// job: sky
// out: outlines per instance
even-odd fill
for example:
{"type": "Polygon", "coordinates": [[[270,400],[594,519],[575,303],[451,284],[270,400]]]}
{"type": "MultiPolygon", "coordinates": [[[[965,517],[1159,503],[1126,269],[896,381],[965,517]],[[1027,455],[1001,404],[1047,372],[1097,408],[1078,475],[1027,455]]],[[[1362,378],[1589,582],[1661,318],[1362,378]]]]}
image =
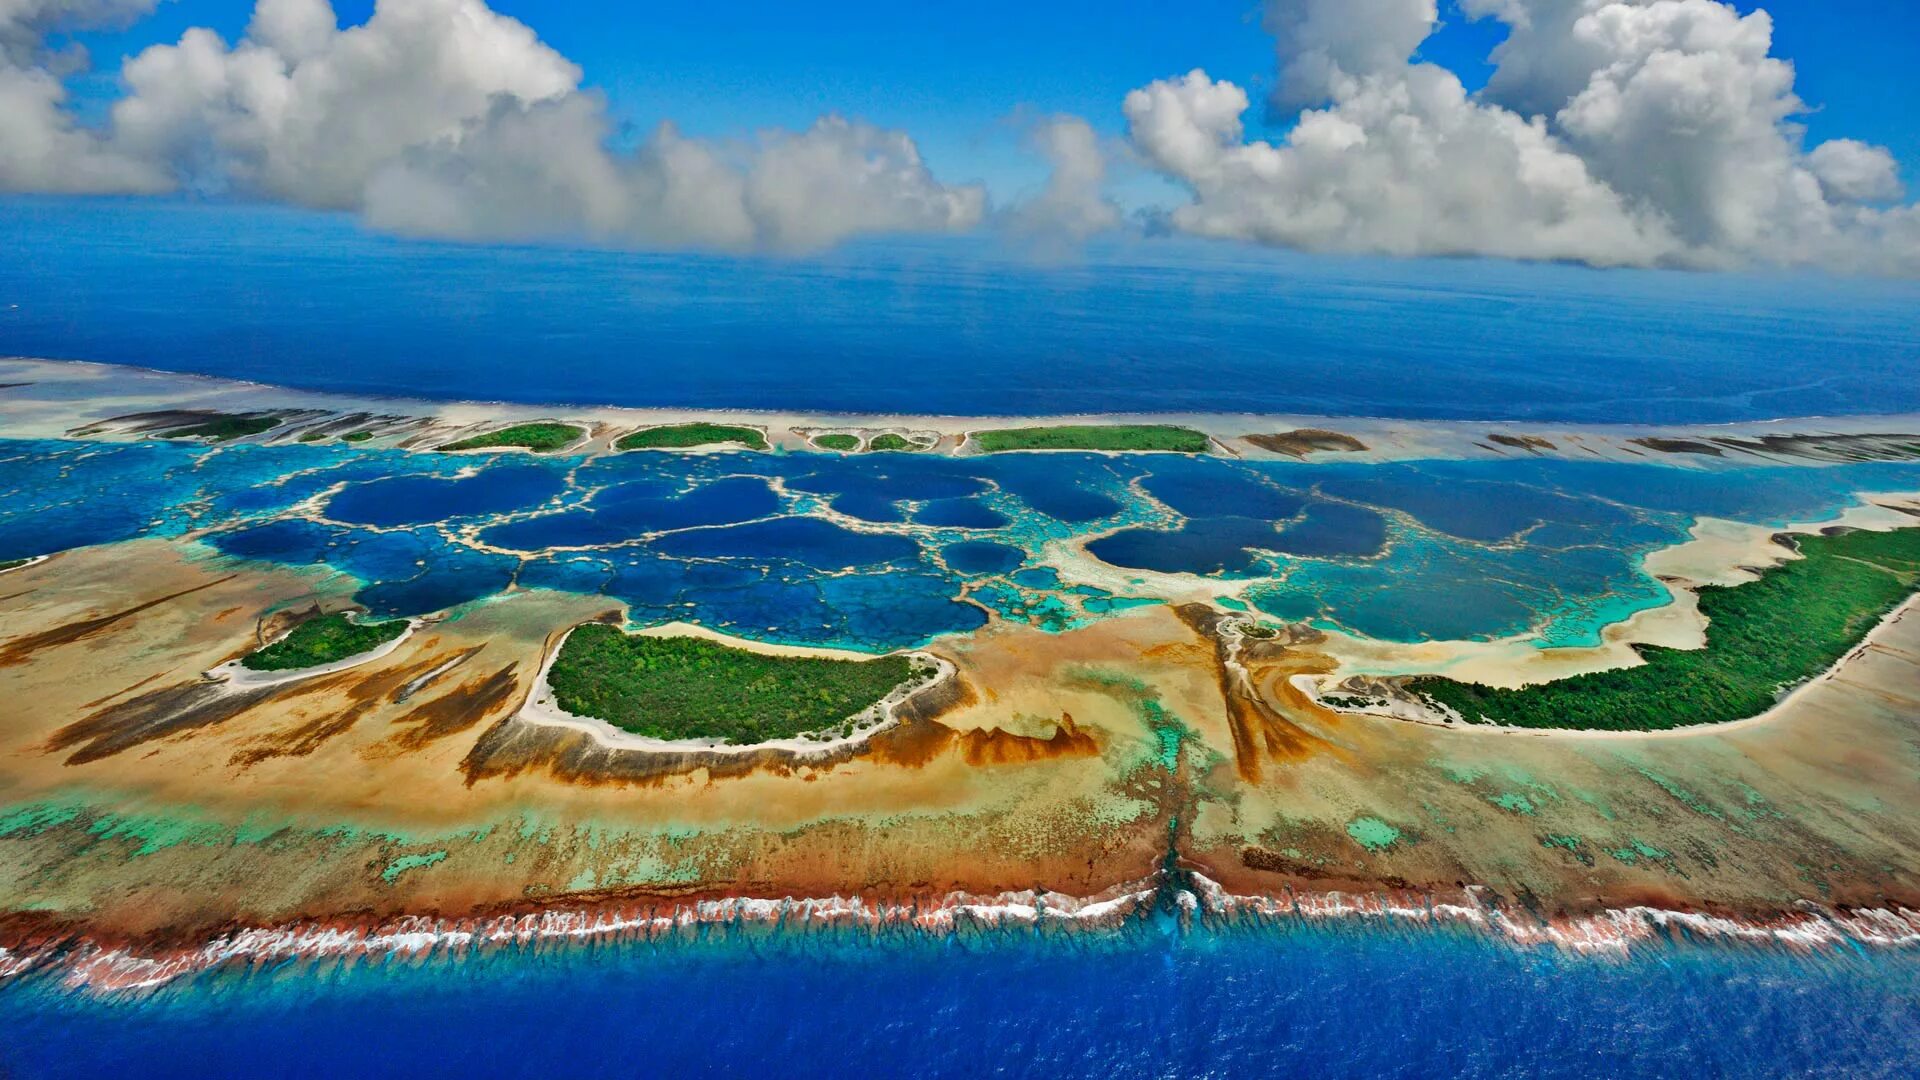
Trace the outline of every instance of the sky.
{"type": "MultiPolygon", "coordinates": [[[[1258,0],[1137,0],[1123,5],[1087,0],[977,0],[960,8],[863,0],[799,5],[779,0],[735,0],[726,4],[594,4],[499,0],[490,6],[527,24],[585,70],[587,81],[608,92],[617,115],[642,128],[671,118],[693,132],[726,136],[766,126],[803,127],[820,113],[837,111],[913,132],[932,166],[959,179],[981,179],[1003,199],[1044,182],[1045,166],[1022,151],[1010,118],[1020,110],[1081,115],[1104,134],[1116,136],[1125,128],[1119,105],[1128,91],[1150,80],[1200,67],[1250,86],[1271,83],[1275,45],[1260,26],[1258,0]]],[[[1813,139],[1848,136],[1888,146],[1909,176],[1920,176],[1920,81],[1920,22],[1893,15],[1883,0],[1775,0],[1736,4],[1743,13],[1764,7],[1776,20],[1776,53],[1796,61],[1801,95],[1816,111],[1804,118],[1813,139]]],[[[118,63],[149,45],[174,41],[190,26],[210,26],[231,41],[243,34],[253,0],[172,0],[151,17],[121,31],[76,35],[92,49],[98,70],[76,85],[93,110],[117,96],[118,63]]],[[[1468,21],[1451,1],[1441,7],[1446,26],[1421,54],[1460,73],[1470,90],[1485,84],[1488,55],[1503,35],[1496,23],[1468,21]]],[[[343,23],[363,23],[373,10],[372,0],[345,0],[334,5],[343,23]]]]}
{"type": "MultiPolygon", "coordinates": [[[[411,15],[525,24],[530,41],[438,31],[430,20],[393,50],[416,69],[385,103],[371,90],[313,103],[328,154],[370,117],[443,95],[416,77],[448,61],[403,53],[424,38],[467,49],[466,101],[336,169],[310,139],[304,161],[262,123],[263,77],[237,49],[256,11],[248,0],[0,0],[0,46],[14,20],[10,65],[26,80],[61,79],[70,124],[98,145],[65,145],[0,129],[0,190],[171,193],[278,200],[361,213],[375,228],[468,240],[571,238],[620,246],[808,251],[871,233],[1015,229],[1068,245],[1110,228],[1145,228],[1271,246],[1398,255],[1464,254],[1716,270],[1774,264],[1905,275],[1920,272],[1920,219],[1905,181],[1920,175],[1920,24],[1864,0],[1404,0],[1144,0],[1126,5],[985,0],[959,7],[856,2],[590,5],[514,0],[384,0],[339,0],[332,14],[343,28],[411,15]],[[198,26],[218,34],[225,49],[153,70],[136,89],[133,70],[198,26]],[[1524,24],[1535,69],[1496,78],[1495,46],[1524,24]],[[1407,63],[1408,55],[1458,79],[1459,103],[1407,63]],[[798,139],[764,132],[807,133],[822,115],[846,117],[853,126],[798,139]],[[1302,138],[1301,109],[1322,111],[1338,123],[1304,130],[1335,141],[1302,138]],[[217,63],[227,96],[215,102],[198,82],[217,63]],[[1578,29],[1541,29],[1567,11],[1594,17],[1578,29]],[[655,153],[662,121],[676,125],[676,153],[655,153]],[[1410,117],[1433,141],[1395,144],[1410,117]],[[526,111],[502,118],[487,109],[502,94],[526,111]],[[68,44],[85,45],[91,66],[77,71],[68,44]],[[1539,72],[1576,70],[1565,87],[1539,72]],[[1772,36],[1750,18],[1764,8],[1772,36]]],[[[265,0],[290,18],[325,9],[320,0],[265,0]]],[[[276,54],[293,86],[298,58],[287,46],[276,54]]]]}

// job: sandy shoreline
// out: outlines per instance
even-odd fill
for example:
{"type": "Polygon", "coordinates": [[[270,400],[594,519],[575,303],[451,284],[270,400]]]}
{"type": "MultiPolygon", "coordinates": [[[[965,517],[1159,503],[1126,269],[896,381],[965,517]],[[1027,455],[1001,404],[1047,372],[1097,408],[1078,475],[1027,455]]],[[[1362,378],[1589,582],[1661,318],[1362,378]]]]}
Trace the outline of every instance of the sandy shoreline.
{"type": "Polygon", "coordinates": [[[1813,535],[1832,529],[1888,531],[1920,524],[1920,491],[1869,494],[1835,517],[1777,525],[1754,525],[1714,518],[1697,519],[1684,542],[1647,553],[1641,569],[1665,588],[1669,601],[1601,627],[1602,645],[1540,648],[1529,633],[1497,641],[1439,641],[1405,644],[1329,632],[1324,649],[1340,661],[1339,669],[1319,679],[1326,688],[1351,677],[1390,677],[1435,674],[1501,688],[1511,688],[1641,663],[1633,647],[1647,645],[1681,649],[1704,648],[1707,623],[1698,608],[1698,589],[1711,586],[1732,586],[1756,580],[1761,572],[1801,557],[1777,539],[1782,536],[1813,535]]]}
{"type": "MultiPolygon", "coordinates": [[[[1818,685],[1834,680],[1851,662],[1878,645],[1884,644],[1910,613],[1920,609],[1920,594],[1903,602],[1874,625],[1857,646],[1825,670],[1797,684],[1768,711],[1744,719],[1655,730],[1610,731],[1572,728],[1529,728],[1487,723],[1451,722],[1402,710],[1388,711],[1367,708],[1338,710],[1349,715],[1370,716],[1444,730],[1471,734],[1606,741],[1696,737],[1731,733],[1762,726],[1791,711],[1794,703],[1818,685]]],[[[1335,681],[1333,676],[1299,675],[1289,681],[1315,701],[1320,701],[1323,683],[1335,681]]]]}
{"type": "MultiPolygon", "coordinates": [[[[642,427],[691,422],[732,422],[765,429],[775,449],[807,451],[812,433],[912,431],[939,437],[933,453],[964,452],[959,441],[970,431],[1007,427],[1092,423],[1150,423],[1189,426],[1209,436],[1227,455],[1295,461],[1297,455],[1269,452],[1246,442],[1246,436],[1328,428],[1362,440],[1365,451],[1312,453],[1311,457],[1358,461],[1408,460],[1431,457],[1528,457],[1653,462],[1692,466],[1712,463],[1699,455],[1658,451],[1632,441],[1683,437],[1858,436],[1889,432],[1920,432],[1920,414],[1807,417],[1718,424],[1662,425],[1604,425],[1502,420],[1407,420],[1381,417],[1235,413],[1103,413],[979,416],[893,413],[859,414],[724,408],[706,409],[430,400],[311,391],[127,366],[15,357],[0,359],[0,381],[26,384],[0,393],[13,437],[60,438],[89,425],[150,409],[309,412],[299,426],[321,426],[365,413],[371,426],[395,428],[369,445],[445,444],[507,424],[547,420],[584,425],[590,434],[568,452],[603,453],[619,435],[642,427]],[[1546,436],[1551,446],[1500,445],[1490,435],[1546,436]]],[[[1793,460],[1790,455],[1734,450],[1748,462],[1793,460]]]]}
{"type": "MultiPolygon", "coordinates": [[[[235,690],[250,690],[293,684],[339,673],[379,661],[402,647],[425,623],[420,619],[408,619],[406,627],[400,635],[373,648],[326,664],[303,668],[275,671],[256,671],[245,667],[242,659],[233,660],[205,672],[204,677],[211,681],[223,683],[235,690]]],[[[284,639],[287,635],[283,634],[264,644],[263,648],[284,639]]]]}

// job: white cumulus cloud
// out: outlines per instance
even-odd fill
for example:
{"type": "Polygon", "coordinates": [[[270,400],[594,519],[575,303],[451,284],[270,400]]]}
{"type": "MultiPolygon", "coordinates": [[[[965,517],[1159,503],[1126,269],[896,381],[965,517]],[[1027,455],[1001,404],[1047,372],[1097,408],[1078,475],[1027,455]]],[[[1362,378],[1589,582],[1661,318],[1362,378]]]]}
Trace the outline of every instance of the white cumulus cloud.
{"type": "Polygon", "coordinates": [[[829,115],[803,131],[769,131],[741,141],[692,140],[665,124],[632,153],[609,149],[615,130],[600,96],[581,87],[582,71],[523,24],[476,0],[379,0],[365,24],[342,28],[328,0],[260,0],[242,40],[230,44],[209,29],[190,29],[175,43],[151,47],[126,62],[109,126],[98,133],[77,127],[66,108],[65,91],[41,43],[49,30],[143,12],[154,0],[0,0],[0,189],[150,191],[182,186],[361,212],[378,227],[414,234],[465,239],[562,238],[612,243],[803,251],[866,233],[965,230],[985,216],[984,188],[941,184],[906,134],[829,115]]]}
{"type": "Polygon", "coordinates": [[[149,161],[122,152],[74,121],[62,77],[85,69],[89,60],[82,49],[48,50],[46,40],[48,33],[111,26],[128,22],[150,11],[158,0],[0,0],[0,190],[78,193],[157,192],[170,186],[166,172],[149,161]]]}
{"type": "Polygon", "coordinates": [[[1096,130],[1084,119],[1068,115],[1050,115],[1031,121],[1026,128],[1026,143],[1050,165],[1049,177],[1042,191],[1008,209],[1006,224],[1017,234],[1044,247],[1072,247],[1097,234],[1116,228],[1121,222],[1121,209],[1105,192],[1109,156],[1096,130]]]}
{"type": "Polygon", "coordinates": [[[645,245],[809,251],[867,233],[965,231],[980,222],[985,210],[984,188],[943,186],[924,165],[913,142],[904,134],[829,115],[802,132],[770,131],[740,145],[689,139],[665,123],[632,154],[615,154],[606,149],[609,124],[598,96],[578,93],[526,105],[504,102],[459,133],[409,151],[377,172],[366,187],[366,213],[375,226],[404,233],[473,239],[560,236],[645,245]]]}
{"type": "Polygon", "coordinates": [[[1481,254],[1619,264],[1719,267],[1757,264],[1814,265],[1885,272],[1920,272],[1920,210],[1882,206],[1902,193],[1892,156],[1883,149],[1843,139],[1806,150],[1792,65],[1772,55],[1772,21],[1765,11],[1744,15],[1720,0],[1462,0],[1468,15],[1505,22],[1510,36],[1493,54],[1496,69],[1482,94],[1468,94],[1455,74],[1411,57],[1438,25],[1433,0],[1268,0],[1266,26],[1276,34],[1281,75],[1272,105],[1300,111],[1281,141],[1247,141],[1242,130],[1245,92],[1198,72],[1136,90],[1124,105],[1133,139],[1148,160],[1194,192],[1171,220],[1184,231],[1306,248],[1415,254],[1481,254]]]}

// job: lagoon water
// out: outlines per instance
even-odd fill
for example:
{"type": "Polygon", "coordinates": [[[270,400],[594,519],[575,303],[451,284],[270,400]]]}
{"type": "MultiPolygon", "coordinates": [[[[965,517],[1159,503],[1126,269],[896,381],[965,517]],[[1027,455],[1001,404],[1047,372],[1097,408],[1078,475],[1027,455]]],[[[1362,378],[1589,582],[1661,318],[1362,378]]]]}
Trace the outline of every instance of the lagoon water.
{"type": "Polygon", "coordinates": [[[1153,574],[1200,574],[1262,614],[1397,641],[1531,637],[1542,645],[1597,644],[1601,627],[1668,598],[1638,564],[1646,552],[1684,540],[1695,517],[1707,514],[1771,527],[1834,517],[1865,493],[1920,490],[1920,463],[1768,468],[1523,460],[1383,464],[1197,461],[1178,456],[1002,455],[962,459],[910,454],[630,454],[590,459],[503,454],[454,456],[320,444],[206,446],[155,441],[115,444],[0,439],[0,561],[139,537],[191,537],[209,553],[294,566],[321,565],[358,579],[357,600],[378,615],[421,616],[520,586],[607,595],[642,623],[684,619],[759,639],[885,651],[982,626],[987,610],[1057,631],[1158,598],[1153,574]],[[1092,536],[1088,559],[1051,567],[1058,541],[1092,536]]]}

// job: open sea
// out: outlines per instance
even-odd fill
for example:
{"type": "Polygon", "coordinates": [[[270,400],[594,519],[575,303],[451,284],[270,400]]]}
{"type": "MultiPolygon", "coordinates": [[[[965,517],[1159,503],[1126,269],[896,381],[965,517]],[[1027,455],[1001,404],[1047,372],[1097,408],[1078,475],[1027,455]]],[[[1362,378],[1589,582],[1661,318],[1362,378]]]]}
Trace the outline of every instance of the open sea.
{"type": "MultiPolygon", "coordinates": [[[[1626,272],[1475,262],[1308,259],[1159,241],[1095,250],[1073,264],[1043,266],[979,243],[872,244],[801,262],[415,243],[371,236],[343,217],[259,207],[216,213],[184,203],[0,199],[0,354],[89,359],[352,393],[537,402],[965,414],[1206,411],[1606,422],[1713,423],[1780,416],[1920,412],[1920,287],[1910,283],[1626,272]]],[[[79,995],[42,976],[0,981],[0,1077],[901,1076],[1908,1077],[1920,1072],[1920,958],[1913,951],[1794,953],[1674,942],[1613,960],[1534,951],[1458,933],[1373,926],[1185,929],[1165,916],[1118,932],[921,936],[717,931],[669,944],[628,942],[215,972],[141,995],[79,995]]],[[[1539,613],[1549,586],[1578,574],[1586,597],[1545,625],[1580,638],[1634,574],[1611,555],[1673,542],[1693,512],[1764,522],[1837,509],[1852,491],[1914,484],[1911,467],[1702,473],[1513,463],[1444,478],[1485,498],[1423,504],[1433,464],[1346,470],[1243,469],[1222,478],[1160,465],[1144,480],[1093,459],[1061,459],[1088,482],[1022,475],[1018,462],[910,465],[882,476],[840,476],[821,463],[757,461],[800,493],[783,509],[749,467],[712,460],[713,477],[650,477],[639,462],[610,463],[606,477],[558,478],[550,465],[501,462],[471,485],[437,465],[309,448],[66,447],[9,443],[0,556],[220,525],[210,542],[231,555],[334,566],[367,580],[369,606],[402,614],[488,594],[509,580],[598,590],[664,612],[697,604],[712,623],[818,629],[820,606],[885,614],[833,632],[886,649],[956,628],[956,590],[997,588],[1007,611],[1045,619],[1025,553],[1056,531],[1133,512],[1119,489],[1139,479],[1167,504],[1207,505],[1220,484],[1257,485],[1307,559],[1338,543],[1407,553],[1329,580],[1315,610],[1277,612],[1409,639],[1451,617],[1453,635],[1498,636],[1539,613]],[[588,552],[509,563],[465,548],[405,516],[500,518],[497,547],[540,552],[591,498],[610,544],[690,528],[631,559],[588,552]],[[691,598],[675,559],[762,559],[776,549],[795,561],[794,580],[709,581],[691,598]],[[1490,573],[1511,587],[1418,609],[1341,607],[1338,597],[1388,583],[1426,597],[1490,573]],[[262,522],[339,477],[357,480],[319,523],[262,522]],[[896,531],[831,537],[805,515],[826,504],[896,531]],[[861,574],[841,574],[834,597],[811,592],[820,570],[868,566],[891,602],[862,607],[861,574]],[[1509,538],[1544,521],[1559,530],[1524,546],[1509,538]]],[[[1242,521],[1193,515],[1174,542],[1144,515],[1103,550],[1117,565],[1246,574],[1242,521]]]]}
{"type": "Polygon", "coordinates": [[[1625,961],[1529,952],[1450,932],[1361,927],[1182,932],[1167,918],[1122,931],[922,938],[836,933],[772,937],[721,932],[673,944],[628,943],[216,974],[146,995],[98,999],[31,982],[0,990],[0,1070],[13,1077],[604,1077],[1443,1077],[1909,1077],[1920,1050],[1920,967],[1904,956],[1833,954],[1812,957],[1675,943],[1625,961]]]}
{"type": "Polygon", "coordinates": [[[1287,413],[1425,418],[1702,423],[1798,416],[1920,411],[1920,282],[1595,270],[1484,261],[1346,259],[1275,254],[1169,240],[1095,248],[1077,263],[1046,266],[984,244],[948,240],[859,245],[803,261],[419,243],[369,235],[348,218],[268,207],[212,210],[190,203],[0,198],[0,353],[113,362],[333,391],[521,402],[967,415],[1151,412],[1287,413]]]}

